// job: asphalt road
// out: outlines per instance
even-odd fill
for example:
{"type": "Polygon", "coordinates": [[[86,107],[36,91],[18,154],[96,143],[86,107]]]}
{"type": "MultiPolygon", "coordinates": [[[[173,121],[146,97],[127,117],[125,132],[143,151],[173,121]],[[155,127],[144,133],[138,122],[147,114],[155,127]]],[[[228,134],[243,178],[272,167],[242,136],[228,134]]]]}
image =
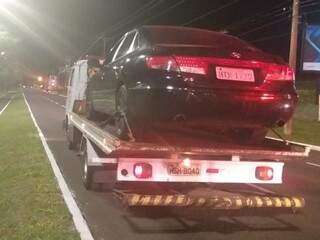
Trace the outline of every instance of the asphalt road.
{"type": "MultiPolygon", "coordinates": [[[[267,214],[267,212],[259,212],[259,215],[244,212],[237,216],[233,216],[228,212],[218,213],[214,211],[177,211],[173,209],[164,210],[160,209],[148,209],[134,212],[124,208],[115,197],[113,193],[107,191],[101,192],[88,191],[82,186],[81,177],[81,168],[79,157],[73,152],[68,150],[64,133],[62,129],[62,121],[64,117],[64,111],[65,97],[57,95],[47,94],[38,90],[26,89],[25,94],[38,124],[42,130],[60,168],[82,212],[85,217],[96,240],[106,239],[110,240],[127,239],[135,239],[139,240],[148,239],[158,240],[169,239],[229,239],[243,240],[257,239],[261,240],[268,239],[296,240],[305,239],[320,239],[320,152],[312,152],[308,159],[294,161],[286,164],[284,172],[284,184],[272,186],[259,185],[264,188],[285,195],[296,195],[306,197],[306,207],[300,214],[277,213],[267,214]]],[[[257,191],[255,187],[233,185],[230,187],[243,188],[253,191],[257,191]]]]}

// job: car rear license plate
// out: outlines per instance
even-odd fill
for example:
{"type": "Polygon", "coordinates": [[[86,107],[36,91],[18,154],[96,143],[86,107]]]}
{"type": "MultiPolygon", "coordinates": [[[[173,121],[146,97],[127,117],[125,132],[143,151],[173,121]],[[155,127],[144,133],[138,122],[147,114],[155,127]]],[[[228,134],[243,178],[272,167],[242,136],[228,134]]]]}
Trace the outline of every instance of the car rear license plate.
{"type": "Polygon", "coordinates": [[[254,71],[251,69],[233,68],[225,67],[221,67],[217,66],[216,69],[216,75],[217,79],[222,80],[240,81],[245,82],[255,82],[255,80],[254,71]]]}
{"type": "Polygon", "coordinates": [[[178,176],[199,176],[200,174],[200,167],[198,166],[194,166],[186,167],[176,164],[169,164],[168,167],[168,171],[169,175],[178,176]]]}

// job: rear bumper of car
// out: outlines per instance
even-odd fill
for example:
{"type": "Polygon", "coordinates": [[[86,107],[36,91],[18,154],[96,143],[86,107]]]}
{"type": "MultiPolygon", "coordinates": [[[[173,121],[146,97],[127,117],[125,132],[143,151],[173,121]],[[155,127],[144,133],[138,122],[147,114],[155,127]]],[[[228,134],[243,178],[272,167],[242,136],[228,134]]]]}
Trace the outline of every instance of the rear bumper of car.
{"type": "Polygon", "coordinates": [[[297,95],[294,91],[286,93],[232,91],[181,89],[151,89],[143,90],[139,89],[138,91],[133,90],[130,94],[130,105],[129,107],[136,118],[147,119],[153,122],[169,124],[168,123],[182,120],[194,126],[213,127],[271,127],[283,124],[291,118],[297,103],[297,95]]]}

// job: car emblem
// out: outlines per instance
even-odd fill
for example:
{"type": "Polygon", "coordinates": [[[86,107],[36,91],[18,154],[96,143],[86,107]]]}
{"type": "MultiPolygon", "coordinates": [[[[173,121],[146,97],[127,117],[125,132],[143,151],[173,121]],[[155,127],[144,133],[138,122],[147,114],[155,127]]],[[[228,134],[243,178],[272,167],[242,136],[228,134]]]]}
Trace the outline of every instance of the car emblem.
{"type": "Polygon", "coordinates": [[[237,52],[232,52],[231,55],[233,58],[240,59],[241,58],[241,54],[237,52]]]}

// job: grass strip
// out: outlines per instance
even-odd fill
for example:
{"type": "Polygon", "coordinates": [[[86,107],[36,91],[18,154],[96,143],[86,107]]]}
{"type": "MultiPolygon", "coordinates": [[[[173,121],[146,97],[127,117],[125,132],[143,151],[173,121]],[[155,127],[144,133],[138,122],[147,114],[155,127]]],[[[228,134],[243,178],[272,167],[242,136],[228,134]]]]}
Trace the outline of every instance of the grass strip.
{"type": "Polygon", "coordinates": [[[0,240],[27,239],[80,239],[78,234],[73,225],[72,218],[65,205],[37,132],[21,95],[18,95],[11,103],[4,113],[0,117],[0,240]]]}
{"type": "MultiPolygon", "coordinates": [[[[317,118],[318,118],[318,112],[319,110],[315,100],[316,100],[316,89],[314,83],[309,81],[303,82],[302,80],[298,86],[299,102],[293,118],[293,133],[291,137],[285,137],[286,139],[299,142],[316,145],[320,145],[320,123],[317,118]]],[[[283,133],[283,128],[276,129],[279,133],[283,133]]],[[[271,131],[268,136],[276,137],[271,131]]]]}

